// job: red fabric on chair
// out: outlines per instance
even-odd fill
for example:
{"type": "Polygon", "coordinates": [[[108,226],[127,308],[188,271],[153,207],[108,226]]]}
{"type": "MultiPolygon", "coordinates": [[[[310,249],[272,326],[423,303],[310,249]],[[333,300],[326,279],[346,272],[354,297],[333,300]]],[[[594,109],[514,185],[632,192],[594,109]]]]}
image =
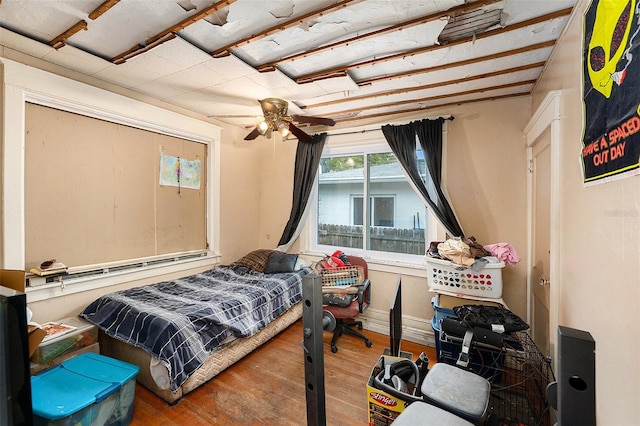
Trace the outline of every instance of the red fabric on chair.
{"type": "Polygon", "coordinates": [[[336,306],[330,305],[324,305],[322,310],[328,311],[332,313],[336,319],[351,319],[356,317],[360,312],[358,301],[354,299],[349,306],[345,307],[336,306]]]}

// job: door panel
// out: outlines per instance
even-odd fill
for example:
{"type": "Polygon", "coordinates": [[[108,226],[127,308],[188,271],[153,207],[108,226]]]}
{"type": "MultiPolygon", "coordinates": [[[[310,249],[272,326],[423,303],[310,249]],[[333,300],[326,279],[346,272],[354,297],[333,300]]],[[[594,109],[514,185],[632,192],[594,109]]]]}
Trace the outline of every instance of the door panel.
{"type": "Polygon", "coordinates": [[[532,248],[531,295],[532,335],[535,343],[545,356],[550,356],[550,335],[549,328],[550,286],[554,284],[550,282],[550,269],[551,193],[551,141],[550,132],[546,131],[540,138],[533,147],[532,154],[533,193],[532,198],[533,205],[532,218],[532,248]]]}

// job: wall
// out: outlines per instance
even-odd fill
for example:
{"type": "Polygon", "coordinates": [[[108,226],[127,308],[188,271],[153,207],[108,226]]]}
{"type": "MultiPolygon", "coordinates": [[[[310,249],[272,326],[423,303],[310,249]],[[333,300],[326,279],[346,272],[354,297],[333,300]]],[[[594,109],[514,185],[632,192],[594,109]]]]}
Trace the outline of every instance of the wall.
{"type": "Polygon", "coordinates": [[[522,133],[530,118],[530,102],[526,96],[500,101],[486,102],[459,107],[459,111],[453,112],[455,119],[449,126],[444,179],[452,204],[466,236],[474,236],[483,245],[502,242],[510,243],[522,259],[517,265],[503,267],[503,298],[510,309],[522,317],[526,318],[526,189],[527,169],[525,143],[522,133]]]}
{"type": "Polygon", "coordinates": [[[563,129],[560,144],[560,216],[559,255],[560,261],[558,277],[559,295],[559,324],[591,332],[596,342],[596,379],[597,423],[603,425],[636,425],[640,416],[640,366],[636,359],[640,349],[638,326],[640,320],[640,175],[587,188],[583,187],[579,156],[582,145],[582,99],[581,86],[582,18],[589,2],[585,0],[578,3],[578,12],[558,44],[552,60],[532,95],[534,111],[549,90],[562,90],[563,129]]]}

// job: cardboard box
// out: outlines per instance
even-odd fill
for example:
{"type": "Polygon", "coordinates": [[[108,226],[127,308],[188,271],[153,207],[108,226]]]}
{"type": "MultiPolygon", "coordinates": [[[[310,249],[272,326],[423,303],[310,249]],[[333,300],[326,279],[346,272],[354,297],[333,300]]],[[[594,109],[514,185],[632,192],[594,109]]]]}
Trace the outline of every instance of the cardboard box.
{"type": "Polygon", "coordinates": [[[38,346],[44,338],[46,336],[46,332],[40,328],[36,326],[32,325],[28,325],[29,343],[29,356],[31,357],[36,350],[37,350],[38,346]]]}
{"type": "MultiPolygon", "coordinates": [[[[382,390],[375,387],[374,378],[384,369],[384,365],[395,362],[405,358],[382,355],[374,366],[367,384],[367,392],[368,418],[370,426],[389,426],[397,417],[410,403],[402,400],[382,390]]],[[[412,354],[405,352],[406,358],[412,359],[412,354]]]]}
{"type": "MultiPolygon", "coordinates": [[[[26,275],[25,271],[19,270],[0,269],[0,285],[4,287],[12,289],[19,292],[24,293],[26,284],[26,275]]],[[[31,356],[41,342],[45,335],[44,331],[34,326],[28,326],[29,354],[31,356]]]]}
{"type": "Polygon", "coordinates": [[[20,292],[25,292],[26,282],[26,275],[25,271],[20,270],[16,270],[0,269],[0,285],[13,289],[20,292]]]}

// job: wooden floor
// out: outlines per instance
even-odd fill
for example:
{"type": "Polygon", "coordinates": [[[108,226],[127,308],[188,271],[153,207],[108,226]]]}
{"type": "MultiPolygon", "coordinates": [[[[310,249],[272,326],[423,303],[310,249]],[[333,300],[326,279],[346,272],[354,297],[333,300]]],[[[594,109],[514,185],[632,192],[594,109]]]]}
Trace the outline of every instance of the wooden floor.
{"type": "MultiPolygon", "coordinates": [[[[302,324],[301,319],[267,343],[204,385],[185,396],[176,404],[171,406],[140,385],[136,384],[135,410],[132,425],[156,426],[167,425],[306,425],[306,403],[302,324]]],[[[325,349],[324,354],[326,399],[326,424],[331,425],[368,425],[366,385],[373,366],[389,342],[387,335],[363,331],[373,341],[373,347],[367,348],[362,340],[344,334],[338,341],[338,352],[334,354],[329,350],[330,332],[324,332],[325,349]]],[[[401,346],[404,351],[412,352],[415,359],[424,350],[431,362],[435,362],[435,349],[405,341],[401,346]]]]}

